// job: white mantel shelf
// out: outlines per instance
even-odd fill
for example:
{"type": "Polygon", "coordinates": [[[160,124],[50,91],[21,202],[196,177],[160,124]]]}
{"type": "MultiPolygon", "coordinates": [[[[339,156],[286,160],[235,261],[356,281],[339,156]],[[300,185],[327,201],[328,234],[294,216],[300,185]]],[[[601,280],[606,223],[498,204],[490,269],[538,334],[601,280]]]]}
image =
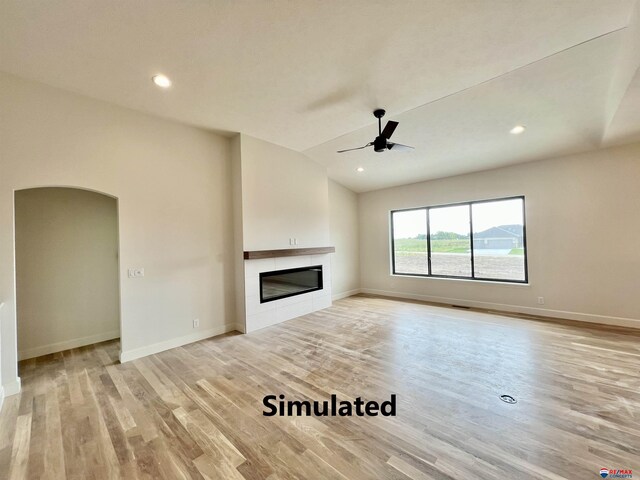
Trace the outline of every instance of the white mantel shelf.
{"type": "Polygon", "coordinates": [[[248,251],[244,251],[244,259],[247,260],[295,256],[327,254],[335,252],[335,247],[331,246],[329,247],[316,247],[304,248],[286,249],[268,250],[248,251]]]}

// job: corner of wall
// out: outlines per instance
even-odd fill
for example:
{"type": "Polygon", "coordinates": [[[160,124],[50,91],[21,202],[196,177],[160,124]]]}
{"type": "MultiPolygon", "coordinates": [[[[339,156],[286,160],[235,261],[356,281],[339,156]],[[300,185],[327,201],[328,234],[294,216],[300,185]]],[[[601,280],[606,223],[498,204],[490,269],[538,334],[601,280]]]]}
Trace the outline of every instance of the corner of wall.
{"type": "Polygon", "coordinates": [[[236,307],[235,318],[235,329],[244,332],[245,330],[245,305],[244,264],[243,254],[244,250],[243,211],[242,172],[242,155],[241,151],[242,139],[242,134],[238,134],[231,139],[231,163],[232,185],[232,202],[234,234],[234,263],[235,307],[236,307]]]}
{"type": "Polygon", "coordinates": [[[363,214],[362,203],[363,193],[357,193],[357,227],[358,235],[357,239],[358,249],[358,263],[359,267],[358,276],[358,285],[361,291],[362,291],[364,285],[363,274],[364,257],[363,240],[362,232],[363,230],[363,214]]]}
{"type": "Polygon", "coordinates": [[[335,294],[332,297],[332,301],[336,301],[356,295],[357,295],[363,292],[362,291],[359,287],[355,289],[335,294]]]}
{"type": "Polygon", "coordinates": [[[359,217],[358,194],[329,178],[328,183],[330,217],[329,222],[331,244],[336,247],[336,253],[332,255],[332,275],[333,301],[359,293],[361,285],[359,231],[359,217]]]}

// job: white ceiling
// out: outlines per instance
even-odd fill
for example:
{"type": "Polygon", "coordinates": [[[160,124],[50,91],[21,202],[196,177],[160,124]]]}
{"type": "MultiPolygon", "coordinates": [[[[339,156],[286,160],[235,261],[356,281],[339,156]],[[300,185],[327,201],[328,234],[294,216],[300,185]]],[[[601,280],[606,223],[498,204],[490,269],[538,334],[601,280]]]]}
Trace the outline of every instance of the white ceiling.
{"type": "Polygon", "coordinates": [[[330,176],[358,192],[599,147],[603,139],[614,143],[637,138],[640,106],[639,79],[627,89],[640,60],[628,35],[634,0],[465,0],[397,1],[357,0],[320,2],[308,0],[174,1],[35,0],[0,0],[0,70],[129,107],[213,130],[244,133],[305,152],[328,167],[330,176]],[[335,150],[367,143],[377,130],[370,112],[376,107],[387,108],[389,118],[401,121],[393,140],[417,146],[414,154],[359,152],[336,156],[335,150]],[[163,92],[150,83],[150,77],[161,71],[175,82],[171,89],[163,92]],[[517,138],[504,133],[516,123],[526,123],[528,131],[517,138]],[[354,169],[360,164],[367,169],[359,176],[354,169]],[[614,133],[606,135],[608,125],[614,133]]]}
{"type": "Polygon", "coordinates": [[[616,32],[558,54],[457,94],[395,116],[399,123],[392,140],[417,147],[413,152],[392,152],[376,153],[371,148],[342,154],[334,153],[339,149],[364,145],[377,135],[377,126],[370,126],[310,149],[306,153],[328,167],[329,176],[357,191],[364,191],[432,179],[599,148],[606,123],[606,106],[622,32],[616,32]],[[508,132],[514,125],[527,125],[527,130],[522,135],[512,135],[508,132]],[[358,175],[354,169],[362,165],[366,171],[358,175]]]}

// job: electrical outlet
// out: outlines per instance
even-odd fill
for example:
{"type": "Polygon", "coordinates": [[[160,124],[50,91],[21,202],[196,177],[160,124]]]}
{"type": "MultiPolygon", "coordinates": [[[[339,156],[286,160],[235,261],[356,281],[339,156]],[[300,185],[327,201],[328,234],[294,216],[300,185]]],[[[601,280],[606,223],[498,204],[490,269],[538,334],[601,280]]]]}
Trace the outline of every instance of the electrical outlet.
{"type": "Polygon", "coordinates": [[[199,328],[200,324],[200,320],[198,319],[194,319],[193,322],[193,328],[199,328]]]}
{"type": "Polygon", "coordinates": [[[544,297],[541,296],[537,298],[537,302],[539,305],[543,305],[545,304],[545,300],[544,297]]]}

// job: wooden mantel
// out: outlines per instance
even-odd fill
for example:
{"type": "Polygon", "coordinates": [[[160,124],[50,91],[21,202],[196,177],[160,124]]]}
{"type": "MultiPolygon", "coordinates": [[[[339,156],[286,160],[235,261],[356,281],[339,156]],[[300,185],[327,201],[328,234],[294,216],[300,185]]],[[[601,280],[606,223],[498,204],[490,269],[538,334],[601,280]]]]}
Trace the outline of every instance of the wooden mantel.
{"type": "Polygon", "coordinates": [[[335,247],[331,246],[331,247],[298,248],[288,249],[268,250],[248,251],[244,251],[244,259],[246,260],[293,256],[326,254],[335,252],[335,247]]]}

